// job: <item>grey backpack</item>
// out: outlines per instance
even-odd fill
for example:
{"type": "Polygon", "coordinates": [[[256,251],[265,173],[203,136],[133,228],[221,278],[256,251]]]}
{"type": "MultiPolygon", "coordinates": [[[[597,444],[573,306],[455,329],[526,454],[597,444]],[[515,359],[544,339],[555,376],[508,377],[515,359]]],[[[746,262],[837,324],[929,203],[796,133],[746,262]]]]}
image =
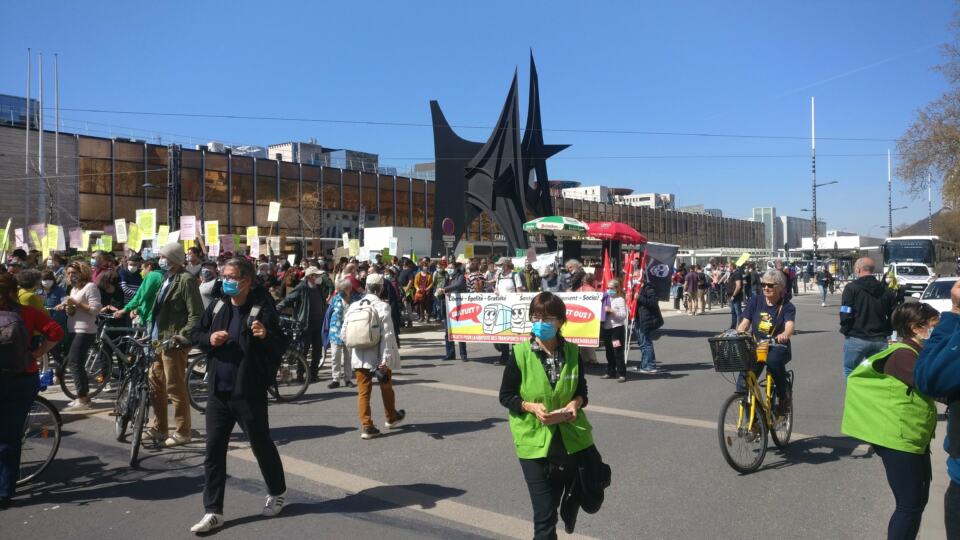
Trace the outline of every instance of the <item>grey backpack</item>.
{"type": "Polygon", "coordinates": [[[34,361],[30,351],[30,336],[23,319],[18,311],[0,311],[0,376],[20,375],[26,373],[34,361]]]}

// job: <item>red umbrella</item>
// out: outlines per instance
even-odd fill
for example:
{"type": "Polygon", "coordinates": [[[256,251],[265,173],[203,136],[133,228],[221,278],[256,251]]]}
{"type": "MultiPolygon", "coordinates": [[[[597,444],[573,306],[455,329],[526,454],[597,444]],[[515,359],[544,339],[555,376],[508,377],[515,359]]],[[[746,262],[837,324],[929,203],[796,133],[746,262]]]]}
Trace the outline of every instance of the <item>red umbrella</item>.
{"type": "Polygon", "coordinates": [[[603,240],[612,240],[632,244],[639,244],[648,242],[646,237],[628,225],[620,222],[594,222],[588,224],[587,234],[591,237],[603,240]]]}

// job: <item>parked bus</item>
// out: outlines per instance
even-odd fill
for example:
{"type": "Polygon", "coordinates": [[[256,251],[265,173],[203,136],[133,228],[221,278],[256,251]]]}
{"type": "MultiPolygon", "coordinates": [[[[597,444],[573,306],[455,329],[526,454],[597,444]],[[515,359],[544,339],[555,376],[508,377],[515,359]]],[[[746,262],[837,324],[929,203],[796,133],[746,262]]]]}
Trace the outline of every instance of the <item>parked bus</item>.
{"type": "Polygon", "coordinates": [[[943,240],[936,236],[904,236],[887,238],[882,247],[883,263],[886,267],[893,263],[912,263],[926,265],[929,275],[947,276],[956,274],[958,261],[958,246],[954,243],[943,240]]]}

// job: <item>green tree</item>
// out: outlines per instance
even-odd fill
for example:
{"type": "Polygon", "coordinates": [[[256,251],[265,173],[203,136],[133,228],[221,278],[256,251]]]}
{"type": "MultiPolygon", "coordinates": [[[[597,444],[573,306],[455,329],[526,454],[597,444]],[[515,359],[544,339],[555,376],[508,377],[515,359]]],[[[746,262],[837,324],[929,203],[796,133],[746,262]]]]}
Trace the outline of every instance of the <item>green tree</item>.
{"type": "Polygon", "coordinates": [[[916,196],[927,189],[928,173],[941,182],[941,195],[946,206],[960,209],[960,11],[950,25],[954,33],[952,42],[942,45],[941,51],[946,61],[935,67],[946,79],[951,88],[941,96],[918,111],[916,119],[899,140],[896,146],[900,157],[896,173],[906,184],[909,192],[916,196]]]}

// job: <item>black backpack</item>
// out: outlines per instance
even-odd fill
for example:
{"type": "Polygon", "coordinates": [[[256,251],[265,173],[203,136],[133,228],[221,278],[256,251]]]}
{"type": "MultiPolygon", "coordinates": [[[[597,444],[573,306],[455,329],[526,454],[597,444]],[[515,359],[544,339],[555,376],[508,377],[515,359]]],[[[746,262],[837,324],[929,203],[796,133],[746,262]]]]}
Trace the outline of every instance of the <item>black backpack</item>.
{"type": "Polygon", "coordinates": [[[7,376],[13,376],[25,374],[34,362],[33,358],[30,352],[30,335],[20,314],[19,305],[15,311],[0,311],[0,375],[7,376]]]}

